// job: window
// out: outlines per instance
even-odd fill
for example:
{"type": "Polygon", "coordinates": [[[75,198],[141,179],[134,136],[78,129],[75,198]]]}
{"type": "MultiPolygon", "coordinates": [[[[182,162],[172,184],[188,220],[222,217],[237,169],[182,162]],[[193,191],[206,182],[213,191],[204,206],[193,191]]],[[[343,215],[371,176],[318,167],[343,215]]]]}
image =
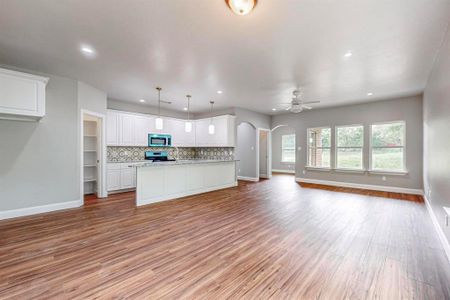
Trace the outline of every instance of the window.
{"type": "Polygon", "coordinates": [[[308,167],[326,168],[330,168],[331,139],[331,128],[327,127],[325,128],[312,128],[308,129],[308,167]]]}
{"type": "Polygon", "coordinates": [[[282,162],[295,163],[295,134],[290,134],[288,135],[282,135],[282,162]]]}
{"type": "Polygon", "coordinates": [[[356,125],[352,126],[348,126],[336,127],[336,167],[339,169],[356,169],[363,170],[363,157],[364,135],[364,127],[361,125],[356,125]]]}
{"type": "Polygon", "coordinates": [[[394,122],[381,124],[373,124],[371,127],[371,169],[377,171],[405,171],[405,124],[402,120],[398,122],[394,122]]]}

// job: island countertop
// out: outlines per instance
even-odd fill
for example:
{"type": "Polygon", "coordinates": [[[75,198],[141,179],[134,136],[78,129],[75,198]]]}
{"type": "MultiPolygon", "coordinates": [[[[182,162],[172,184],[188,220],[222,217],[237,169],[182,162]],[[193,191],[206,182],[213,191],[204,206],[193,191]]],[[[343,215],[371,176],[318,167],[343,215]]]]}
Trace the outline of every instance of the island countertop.
{"type": "Polygon", "coordinates": [[[229,162],[235,162],[239,161],[234,159],[230,160],[229,159],[225,160],[205,159],[204,159],[194,159],[190,160],[185,160],[167,161],[149,162],[151,161],[143,162],[139,164],[134,163],[133,165],[129,165],[129,167],[134,167],[138,168],[147,167],[170,166],[179,165],[202,164],[222,163],[229,162]]]}

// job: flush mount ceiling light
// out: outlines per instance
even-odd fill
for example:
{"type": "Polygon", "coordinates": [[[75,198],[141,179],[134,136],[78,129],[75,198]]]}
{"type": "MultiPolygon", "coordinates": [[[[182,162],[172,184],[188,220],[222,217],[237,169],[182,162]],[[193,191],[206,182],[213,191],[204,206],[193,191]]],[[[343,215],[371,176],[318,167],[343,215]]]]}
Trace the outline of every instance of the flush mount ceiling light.
{"type": "Polygon", "coordinates": [[[219,94],[222,94],[224,92],[220,90],[216,92],[219,94]]]}
{"type": "Polygon", "coordinates": [[[250,13],[256,5],[257,4],[257,0],[225,0],[225,1],[229,7],[235,14],[240,15],[246,15],[250,13]]]}
{"type": "Polygon", "coordinates": [[[139,101],[140,103],[144,103],[146,101],[144,99],[140,99],[139,101]]]}
{"type": "Polygon", "coordinates": [[[371,92],[367,93],[367,96],[372,96],[373,94],[374,93],[371,92]]]}
{"type": "Polygon", "coordinates": [[[353,54],[353,53],[349,51],[350,52],[345,53],[344,57],[346,58],[350,58],[353,54]]]}

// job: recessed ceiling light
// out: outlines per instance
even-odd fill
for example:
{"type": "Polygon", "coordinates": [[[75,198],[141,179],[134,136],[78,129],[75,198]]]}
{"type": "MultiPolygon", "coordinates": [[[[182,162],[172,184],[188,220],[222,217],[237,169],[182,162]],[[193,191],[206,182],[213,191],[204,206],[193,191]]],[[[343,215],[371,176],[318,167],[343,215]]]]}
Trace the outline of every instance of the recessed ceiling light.
{"type": "Polygon", "coordinates": [[[139,102],[144,103],[146,101],[144,99],[140,99],[139,102]]]}
{"type": "Polygon", "coordinates": [[[189,109],[186,107],[184,107],[183,110],[186,111],[189,109]]]}
{"type": "Polygon", "coordinates": [[[285,109],[286,111],[290,110],[290,107],[289,107],[285,109]]]}
{"type": "Polygon", "coordinates": [[[82,45],[84,46],[81,46],[80,51],[85,55],[90,57],[94,57],[96,54],[95,50],[91,47],[86,45],[82,45]]]}
{"type": "Polygon", "coordinates": [[[374,93],[371,92],[367,93],[367,96],[372,96],[373,94],[374,93]]]}
{"type": "Polygon", "coordinates": [[[276,111],[276,108],[272,108],[272,111],[276,111]]]}
{"type": "Polygon", "coordinates": [[[353,53],[349,51],[350,52],[345,53],[344,57],[348,58],[352,56],[353,54],[353,53]]]}
{"type": "Polygon", "coordinates": [[[220,90],[216,92],[219,94],[222,94],[224,92],[220,90]]]}

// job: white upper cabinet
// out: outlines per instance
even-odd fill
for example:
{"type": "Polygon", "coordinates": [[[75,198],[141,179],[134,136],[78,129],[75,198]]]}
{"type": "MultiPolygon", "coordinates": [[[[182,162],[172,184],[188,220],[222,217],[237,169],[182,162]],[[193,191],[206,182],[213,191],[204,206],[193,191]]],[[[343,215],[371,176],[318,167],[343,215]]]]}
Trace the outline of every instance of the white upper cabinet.
{"type": "Polygon", "coordinates": [[[194,147],[196,146],[195,139],[195,132],[196,128],[195,123],[194,121],[191,121],[192,125],[192,129],[189,133],[185,131],[185,120],[181,120],[173,119],[171,121],[172,125],[171,127],[172,131],[171,131],[173,142],[173,146],[180,147],[194,147]]]}
{"type": "Polygon", "coordinates": [[[112,146],[116,146],[120,145],[119,126],[119,113],[112,111],[108,110],[107,113],[106,127],[107,145],[112,146]]]}
{"type": "Polygon", "coordinates": [[[119,127],[120,145],[125,146],[134,146],[136,145],[136,141],[135,136],[136,136],[135,131],[136,116],[131,114],[120,114],[120,125],[119,127]]]}
{"type": "Polygon", "coordinates": [[[230,115],[225,115],[223,116],[219,116],[212,118],[196,120],[196,145],[202,147],[235,147],[235,117],[230,115]],[[215,128],[214,134],[209,134],[209,124],[213,124],[215,128]]]}
{"type": "Polygon", "coordinates": [[[147,146],[148,144],[148,134],[154,132],[154,118],[152,118],[144,116],[135,116],[135,145],[138,146],[147,146]]]}
{"type": "Polygon", "coordinates": [[[180,147],[234,147],[235,143],[235,117],[229,115],[214,117],[211,122],[215,125],[215,134],[209,135],[208,128],[212,119],[191,120],[192,124],[192,129],[190,133],[185,132],[185,120],[170,118],[163,118],[163,130],[156,130],[155,125],[156,116],[137,114],[108,110],[107,117],[107,146],[148,146],[148,133],[160,133],[172,135],[173,146],[180,147]]]}
{"type": "Polygon", "coordinates": [[[41,118],[45,116],[45,105],[46,85],[48,81],[48,78],[1,68],[0,69],[0,119],[22,120],[27,121],[39,120],[41,118]]]}

